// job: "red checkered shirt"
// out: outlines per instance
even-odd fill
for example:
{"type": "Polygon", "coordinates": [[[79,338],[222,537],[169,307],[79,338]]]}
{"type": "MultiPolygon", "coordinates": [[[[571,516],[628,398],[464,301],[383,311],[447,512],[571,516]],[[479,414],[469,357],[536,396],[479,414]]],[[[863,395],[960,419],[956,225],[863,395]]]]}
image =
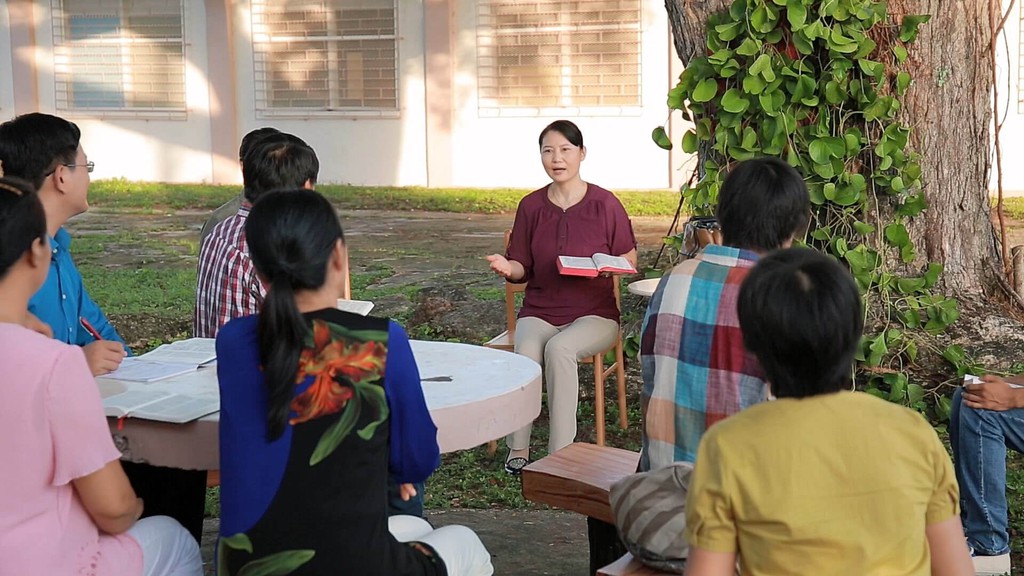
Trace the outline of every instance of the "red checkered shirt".
{"type": "Polygon", "coordinates": [[[196,337],[213,338],[224,324],[232,319],[257,313],[265,297],[266,290],[258,278],[248,252],[244,229],[251,205],[243,204],[234,215],[216,225],[207,237],[202,241],[199,259],[193,332],[196,337]]]}

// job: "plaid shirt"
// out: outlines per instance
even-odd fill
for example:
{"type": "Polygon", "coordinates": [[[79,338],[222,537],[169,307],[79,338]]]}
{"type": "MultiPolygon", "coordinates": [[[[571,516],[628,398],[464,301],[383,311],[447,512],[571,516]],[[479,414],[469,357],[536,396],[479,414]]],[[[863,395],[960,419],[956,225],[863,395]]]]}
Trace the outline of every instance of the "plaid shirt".
{"type": "Polygon", "coordinates": [[[641,342],[643,437],[640,470],[654,470],[677,461],[694,462],[701,437],[712,424],[765,399],[768,393],[762,370],[755,356],[744,348],[737,315],[737,298],[740,285],[757,260],[756,253],[718,245],[709,245],[694,258],[678,265],[661,280],[649,304],[642,330],[641,342]]]}
{"type": "Polygon", "coordinates": [[[193,331],[195,337],[213,338],[224,324],[232,319],[257,313],[264,299],[266,291],[256,274],[255,269],[249,255],[244,233],[244,228],[250,209],[249,204],[243,204],[234,215],[216,225],[202,242],[200,250],[193,331]]]}

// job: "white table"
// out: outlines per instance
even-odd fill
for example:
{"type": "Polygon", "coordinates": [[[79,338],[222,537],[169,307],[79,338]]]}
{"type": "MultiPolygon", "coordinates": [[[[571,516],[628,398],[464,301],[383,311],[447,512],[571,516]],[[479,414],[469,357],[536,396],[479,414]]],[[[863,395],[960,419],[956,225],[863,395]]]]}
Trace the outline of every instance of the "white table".
{"type": "MultiPolygon", "coordinates": [[[[426,381],[422,383],[427,406],[438,429],[437,439],[442,453],[471,448],[508,434],[533,421],[540,414],[541,396],[541,370],[537,363],[523,356],[499,350],[464,344],[412,340],[411,344],[422,378],[449,376],[451,381],[426,381]]],[[[128,418],[119,426],[117,419],[107,418],[116,444],[125,460],[182,469],[219,470],[218,427],[220,414],[214,414],[184,425],[128,418]]],[[[215,368],[204,368],[193,373],[148,384],[98,380],[103,395],[107,396],[128,388],[142,386],[195,396],[219,396],[215,368]]]]}
{"type": "Polygon", "coordinates": [[[633,282],[627,285],[627,289],[630,293],[646,297],[651,297],[657,288],[660,278],[649,278],[633,282]]]}

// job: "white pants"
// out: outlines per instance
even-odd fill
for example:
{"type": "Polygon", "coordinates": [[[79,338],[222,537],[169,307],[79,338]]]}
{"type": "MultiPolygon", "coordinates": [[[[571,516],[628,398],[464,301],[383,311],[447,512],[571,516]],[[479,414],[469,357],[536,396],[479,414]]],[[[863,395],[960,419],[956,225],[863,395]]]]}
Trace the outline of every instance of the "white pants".
{"type": "MultiPolygon", "coordinates": [[[[524,355],[542,365],[547,393],[550,431],[548,446],[550,454],[574,442],[577,431],[576,417],[579,397],[578,361],[604,351],[614,344],[620,326],[613,320],[590,314],[563,326],[555,326],[535,317],[524,317],[517,320],[515,338],[515,352],[524,355]]],[[[507,446],[513,450],[529,449],[532,423],[506,437],[507,446]]]]}
{"type": "Polygon", "coordinates": [[[143,561],[143,569],[142,576],[203,576],[203,566],[199,547],[192,535],[175,520],[166,516],[154,516],[139,520],[125,533],[138,543],[142,551],[143,561]]]}
{"type": "Polygon", "coordinates": [[[444,562],[449,576],[491,576],[494,572],[489,553],[477,535],[469,528],[459,525],[446,526],[435,529],[423,518],[405,515],[389,516],[389,531],[400,542],[418,541],[430,545],[438,554],[444,562]]]}

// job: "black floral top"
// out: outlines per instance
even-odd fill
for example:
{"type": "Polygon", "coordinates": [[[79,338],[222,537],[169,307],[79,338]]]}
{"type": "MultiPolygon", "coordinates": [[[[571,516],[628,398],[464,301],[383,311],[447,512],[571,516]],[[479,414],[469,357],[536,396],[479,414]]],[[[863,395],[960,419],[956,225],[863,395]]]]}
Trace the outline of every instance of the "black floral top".
{"type": "Polygon", "coordinates": [[[218,376],[221,393],[220,437],[221,463],[221,533],[217,559],[219,575],[262,574],[391,576],[446,575],[444,563],[429,546],[421,543],[399,544],[388,531],[386,493],[389,470],[402,482],[423,481],[438,465],[436,429],[429,417],[406,334],[398,325],[385,319],[358,316],[332,309],[306,314],[312,330],[299,362],[289,424],[280,438],[268,443],[266,432],[267,395],[259,365],[257,316],[242,318],[228,323],[217,336],[218,376]],[[391,438],[392,433],[401,434],[401,441],[391,438]],[[402,454],[389,455],[395,446],[402,454]]]}

